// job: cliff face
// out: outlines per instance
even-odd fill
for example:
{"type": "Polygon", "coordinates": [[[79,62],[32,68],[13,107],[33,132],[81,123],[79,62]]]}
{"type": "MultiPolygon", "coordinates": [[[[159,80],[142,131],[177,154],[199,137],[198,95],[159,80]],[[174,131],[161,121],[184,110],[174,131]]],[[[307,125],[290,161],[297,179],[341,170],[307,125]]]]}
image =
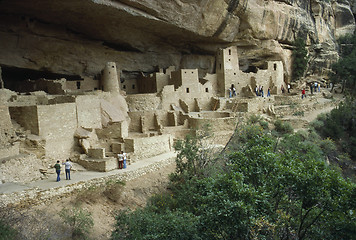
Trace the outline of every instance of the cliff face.
{"type": "MultiPolygon", "coordinates": [[[[290,74],[291,58],[291,43],[298,37],[305,38],[311,50],[310,73],[322,73],[337,57],[335,40],[340,36],[355,31],[355,21],[350,4],[345,0],[332,1],[312,0],[168,0],[163,1],[141,0],[34,0],[30,1],[14,0],[0,0],[0,65],[4,72],[11,67],[71,75],[96,76],[108,61],[114,61],[122,72],[121,79],[133,78],[140,72],[154,72],[157,66],[163,68],[173,65],[179,68],[199,68],[202,74],[214,71],[214,56],[217,48],[232,45],[238,46],[241,69],[246,69],[251,65],[258,65],[267,60],[282,60],[285,66],[286,76],[290,74]]],[[[356,5],[354,0],[351,4],[356,5]]]]}

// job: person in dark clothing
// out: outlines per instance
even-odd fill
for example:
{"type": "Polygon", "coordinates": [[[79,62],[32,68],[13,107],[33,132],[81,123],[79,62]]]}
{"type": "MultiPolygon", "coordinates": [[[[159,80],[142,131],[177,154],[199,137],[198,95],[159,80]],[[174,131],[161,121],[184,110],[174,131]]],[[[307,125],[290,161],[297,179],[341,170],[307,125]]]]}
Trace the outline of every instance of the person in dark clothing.
{"type": "Polygon", "coordinates": [[[57,182],[61,181],[60,180],[60,176],[61,166],[59,162],[61,161],[57,161],[57,162],[54,166],[55,170],[56,168],[57,178],[57,182]]]}

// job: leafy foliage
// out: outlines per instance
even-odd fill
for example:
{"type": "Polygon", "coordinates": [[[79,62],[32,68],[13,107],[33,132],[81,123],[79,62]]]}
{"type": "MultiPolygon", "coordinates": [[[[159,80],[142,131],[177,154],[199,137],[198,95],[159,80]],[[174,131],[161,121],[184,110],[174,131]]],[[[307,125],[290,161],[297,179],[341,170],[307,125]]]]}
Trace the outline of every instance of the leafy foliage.
{"type": "MultiPolygon", "coordinates": [[[[198,170],[188,164],[182,165],[171,180],[170,192],[155,196],[145,208],[132,212],[121,212],[117,218],[117,226],[112,235],[113,239],[264,239],[351,239],[356,237],[356,215],[355,211],[356,203],[356,185],[343,178],[340,173],[329,168],[324,159],[332,142],[326,142],[319,144],[317,140],[313,140],[313,132],[304,132],[290,133],[277,138],[263,130],[257,122],[239,128],[227,148],[228,156],[220,155],[219,159],[224,162],[224,167],[212,174],[204,174],[204,168],[198,170]]],[[[188,138],[183,144],[179,146],[180,159],[190,159],[195,162],[194,156],[200,157],[198,142],[188,138]]]]}
{"type": "Polygon", "coordinates": [[[73,239],[86,239],[86,238],[94,224],[91,214],[91,213],[79,207],[75,207],[68,209],[69,208],[64,208],[60,211],[59,215],[69,227],[71,227],[72,231],[72,235],[73,239]]]}
{"type": "Polygon", "coordinates": [[[356,66],[356,32],[352,35],[347,35],[339,39],[340,50],[340,60],[332,65],[332,71],[330,76],[333,83],[342,83],[343,92],[345,88],[356,90],[356,70],[354,66],[356,66]]]}
{"type": "Polygon", "coordinates": [[[17,238],[17,234],[16,230],[11,227],[6,223],[2,220],[0,220],[0,239],[15,240],[17,238]]]}
{"type": "Polygon", "coordinates": [[[317,122],[313,123],[314,128],[325,138],[329,137],[339,145],[342,149],[342,151],[348,153],[355,162],[356,160],[356,100],[351,99],[347,99],[339,105],[338,108],[333,109],[330,113],[323,116],[318,117],[317,122]]]}
{"type": "Polygon", "coordinates": [[[307,67],[308,60],[307,56],[307,52],[308,53],[306,49],[305,40],[302,38],[297,38],[294,43],[295,48],[293,51],[292,55],[293,59],[292,72],[292,77],[295,81],[296,80],[303,76],[304,73],[307,67]]]}

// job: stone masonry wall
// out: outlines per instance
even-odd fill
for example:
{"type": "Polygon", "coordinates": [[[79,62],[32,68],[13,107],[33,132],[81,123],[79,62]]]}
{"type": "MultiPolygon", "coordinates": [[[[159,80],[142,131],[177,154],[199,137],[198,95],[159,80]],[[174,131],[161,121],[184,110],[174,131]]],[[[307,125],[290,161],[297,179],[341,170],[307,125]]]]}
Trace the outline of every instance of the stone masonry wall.
{"type": "Polygon", "coordinates": [[[130,156],[133,161],[134,161],[138,160],[143,161],[147,158],[148,158],[159,155],[160,154],[166,153],[171,151],[173,146],[173,140],[171,135],[167,134],[163,135],[156,136],[143,138],[137,138],[125,139],[125,151],[130,152],[130,156]]]}
{"type": "Polygon", "coordinates": [[[22,107],[10,107],[9,109],[12,120],[13,119],[23,127],[27,130],[31,130],[31,133],[39,135],[38,117],[37,114],[37,106],[24,106],[22,107]]]}
{"type": "Polygon", "coordinates": [[[75,103],[66,103],[64,104],[47,105],[37,106],[38,110],[39,135],[46,139],[46,157],[50,158],[59,159],[64,159],[68,158],[71,151],[74,145],[74,135],[77,128],[77,124],[76,107],[75,103]]]}
{"type": "Polygon", "coordinates": [[[85,128],[101,128],[101,111],[100,102],[98,96],[93,96],[88,95],[84,96],[77,96],[76,99],[76,107],[78,122],[78,126],[85,128]]]}

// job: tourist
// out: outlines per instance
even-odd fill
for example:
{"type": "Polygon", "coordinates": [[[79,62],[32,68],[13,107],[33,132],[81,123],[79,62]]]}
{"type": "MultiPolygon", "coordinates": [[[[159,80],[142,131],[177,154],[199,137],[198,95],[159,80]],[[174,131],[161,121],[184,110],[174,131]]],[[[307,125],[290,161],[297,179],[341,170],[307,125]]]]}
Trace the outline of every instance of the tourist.
{"type": "Polygon", "coordinates": [[[56,168],[57,178],[57,182],[61,181],[60,180],[60,174],[61,168],[60,161],[56,161],[58,162],[54,165],[55,170],[56,168]]]}
{"type": "Polygon", "coordinates": [[[118,155],[118,168],[121,169],[123,168],[124,158],[124,154],[122,150],[118,155]]]}
{"type": "Polygon", "coordinates": [[[68,158],[66,161],[67,162],[62,162],[62,165],[66,165],[65,166],[66,180],[71,180],[70,177],[70,171],[72,167],[72,165],[70,161],[69,160],[68,158]]]}
{"type": "Polygon", "coordinates": [[[320,92],[320,87],[321,87],[319,82],[318,85],[318,92],[320,92]]]}
{"type": "Polygon", "coordinates": [[[283,84],[281,86],[282,95],[283,94],[285,90],[283,84]]]}
{"type": "Polygon", "coordinates": [[[126,167],[127,157],[127,153],[123,152],[122,151],[123,157],[123,166],[124,170],[126,167]]]}
{"type": "Polygon", "coordinates": [[[311,82],[310,85],[311,94],[313,94],[313,84],[311,82]]]}
{"type": "Polygon", "coordinates": [[[270,97],[270,88],[268,88],[267,95],[267,97],[270,97]]]}
{"type": "Polygon", "coordinates": [[[317,87],[318,85],[316,81],[314,84],[314,90],[315,94],[317,91],[317,87]]]}
{"type": "Polygon", "coordinates": [[[303,87],[302,92],[302,100],[305,96],[306,97],[305,87],[304,89],[303,87]]]}
{"type": "Polygon", "coordinates": [[[263,86],[260,86],[260,93],[261,97],[264,97],[263,86]]]}
{"type": "Polygon", "coordinates": [[[259,96],[258,90],[258,86],[256,84],[255,92],[257,97],[258,96],[259,96]]]}
{"type": "Polygon", "coordinates": [[[231,85],[232,96],[236,96],[236,87],[235,89],[234,84],[231,85]]]}
{"type": "Polygon", "coordinates": [[[229,98],[233,97],[232,96],[232,91],[230,87],[228,91],[229,91],[229,98]]]}
{"type": "Polygon", "coordinates": [[[290,93],[290,89],[291,87],[289,83],[287,86],[287,90],[289,94],[290,93]]]}

